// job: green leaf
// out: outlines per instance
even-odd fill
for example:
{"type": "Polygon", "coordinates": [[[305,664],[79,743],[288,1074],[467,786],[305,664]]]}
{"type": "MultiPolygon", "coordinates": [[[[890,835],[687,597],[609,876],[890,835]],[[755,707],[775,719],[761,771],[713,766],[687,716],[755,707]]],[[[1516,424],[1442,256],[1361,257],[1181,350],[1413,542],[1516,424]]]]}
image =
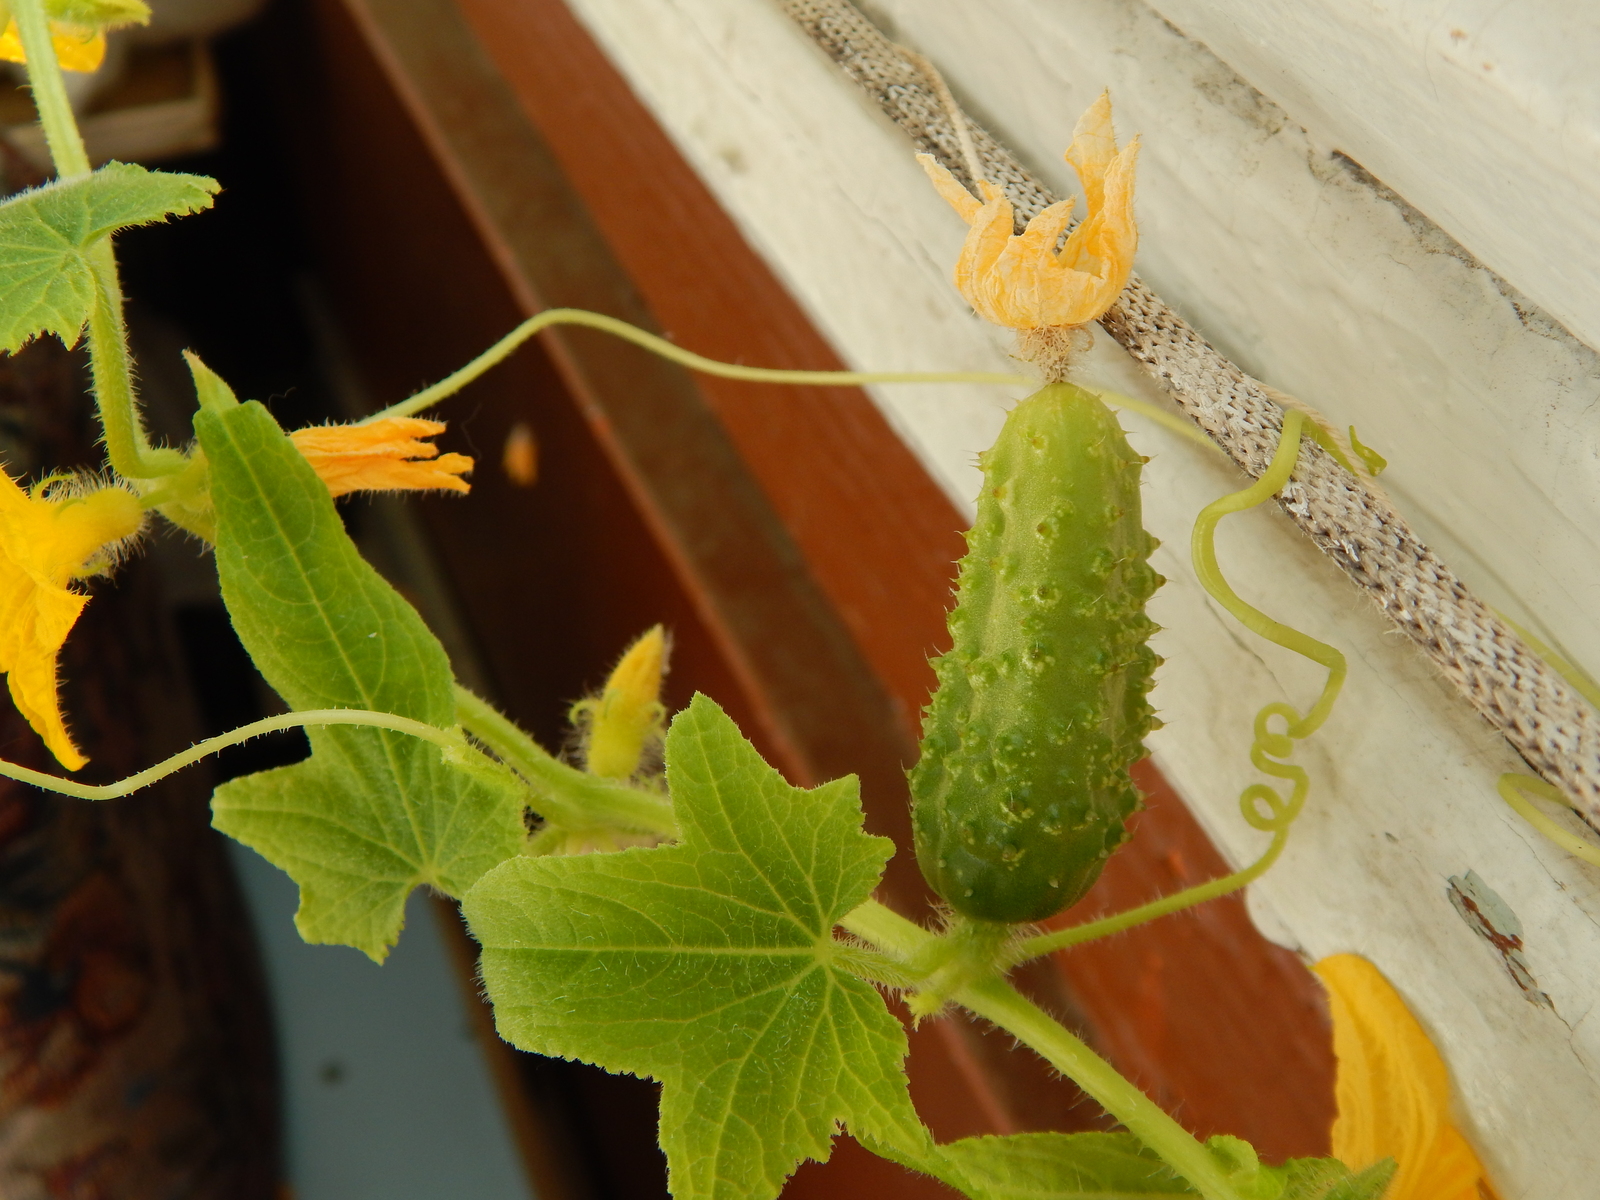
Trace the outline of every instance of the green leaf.
{"type": "Polygon", "coordinates": [[[133,24],[146,25],[150,22],[151,12],[148,6],[140,0],[46,0],[45,7],[48,15],[53,19],[81,27],[104,30],[133,24]]]}
{"type": "MultiPolygon", "coordinates": [[[[362,559],[347,534],[326,488],[264,408],[254,402],[231,408],[201,410],[194,423],[210,467],[217,526],[216,557],[222,592],[235,628],[259,669],[292,709],[353,708],[400,714],[447,730],[455,727],[452,673],[445,652],[414,610],[362,559]]],[[[523,792],[512,776],[473,751],[449,762],[435,744],[389,731],[352,726],[309,729],[312,756],[300,763],[230,781],[213,796],[214,824],[288,872],[302,888],[296,924],[306,941],[349,944],[381,961],[401,929],[405,898],[416,884],[430,884],[459,897],[489,868],[519,853],[523,840],[523,792]]]]}
{"type": "MultiPolygon", "coordinates": [[[[935,1147],[921,1158],[872,1147],[902,1164],[934,1176],[976,1200],[1131,1200],[1200,1194],[1129,1133],[1027,1133],[1018,1135],[974,1137],[935,1147]]],[[[1395,1167],[1390,1159],[1355,1175],[1336,1159],[1293,1159],[1281,1167],[1261,1166],[1252,1147],[1239,1139],[1225,1136],[1210,1139],[1207,1146],[1229,1173],[1231,1183],[1244,1200],[1380,1200],[1395,1167]]]]}
{"type": "Polygon", "coordinates": [[[1394,1159],[1385,1159],[1354,1174],[1339,1160],[1329,1159],[1292,1159],[1281,1168],[1286,1184],[1281,1200],[1382,1200],[1397,1169],[1394,1159]]]}
{"type": "Polygon", "coordinates": [[[920,1163],[900,1159],[905,1165],[922,1168],[976,1200],[1106,1200],[1199,1195],[1130,1133],[1030,1133],[969,1138],[936,1147],[934,1156],[920,1163]]]}
{"type": "Polygon", "coordinates": [[[220,185],[203,176],[154,172],[135,165],[111,163],[89,175],[25,191],[0,204],[0,275],[7,283],[0,295],[0,351],[13,352],[37,334],[52,331],[68,344],[74,344],[93,306],[95,286],[86,252],[92,245],[117,229],[207,209],[220,185]]]}
{"type": "Polygon", "coordinates": [[[857,781],[851,776],[808,791],[790,786],[764,762],[714,701],[698,695],[670,726],[666,744],[667,777],[683,842],[672,846],[572,857],[511,860],[486,874],[462,905],[483,950],[482,969],[502,1036],[525,1050],[593,1062],[609,1070],[651,1076],[663,1082],[660,1129],[674,1197],[770,1198],[803,1158],[826,1160],[836,1126],[917,1158],[932,1147],[911,1105],[904,1075],[905,1033],[876,990],[843,969],[849,948],[833,939],[834,924],[876,887],[893,846],[863,832],[857,781]]]}

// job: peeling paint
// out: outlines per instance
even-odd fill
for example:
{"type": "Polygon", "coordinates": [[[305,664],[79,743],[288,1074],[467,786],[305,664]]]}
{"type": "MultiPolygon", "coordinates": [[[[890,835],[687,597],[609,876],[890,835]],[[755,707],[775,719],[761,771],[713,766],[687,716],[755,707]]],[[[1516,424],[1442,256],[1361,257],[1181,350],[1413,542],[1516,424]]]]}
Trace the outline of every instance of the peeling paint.
{"type": "Polygon", "coordinates": [[[1524,954],[1521,922],[1509,905],[1471,869],[1465,875],[1449,877],[1447,893],[1452,904],[1467,926],[1496,951],[1512,979],[1530,1002],[1556,1012],[1549,996],[1539,988],[1524,954]]]}

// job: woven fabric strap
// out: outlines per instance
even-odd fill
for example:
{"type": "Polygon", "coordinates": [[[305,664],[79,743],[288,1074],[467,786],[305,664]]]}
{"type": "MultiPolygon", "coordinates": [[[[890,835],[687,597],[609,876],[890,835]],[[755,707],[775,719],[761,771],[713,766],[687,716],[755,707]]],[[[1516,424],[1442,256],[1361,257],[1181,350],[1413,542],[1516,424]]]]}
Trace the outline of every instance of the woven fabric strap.
{"type": "MultiPolygon", "coordinates": [[[[1563,791],[1590,824],[1600,829],[1600,716],[1416,536],[1385,495],[1364,485],[1317,444],[1305,442],[1292,480],[1278,495],[1280,507],[1434,661],[1446,677],[1540,775],[1563,791]]],[[[1265,471],[1279,442],[1284,411],[1263,386],[1221,355],[1136,276],[1100,324],[1165,387],[1177,404],[1253,478],[1265,471]]],[[[933,155],[969,186],[973,185],[949,111],[926,73],[847,0],[779,0],[791,16],[906,131],[918,149],[933,155]]],[[[987,179],[1006,190],[1023,222],[1057,199],[1002,144],[969,119],[970,136],[987,179]]]]}

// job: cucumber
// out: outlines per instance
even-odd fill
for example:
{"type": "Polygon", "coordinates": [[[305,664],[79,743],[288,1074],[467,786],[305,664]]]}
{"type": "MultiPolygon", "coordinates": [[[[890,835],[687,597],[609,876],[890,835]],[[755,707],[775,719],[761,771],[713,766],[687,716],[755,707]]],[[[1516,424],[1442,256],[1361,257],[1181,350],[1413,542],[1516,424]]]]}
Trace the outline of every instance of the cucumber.
{"type": "Polygon", "coordinates": [[[1098,398],[1070,384],[1056,382],[1021,402],[1010,414],[995,445],[979,459],[986,479],[959,572],[956,605],[948,619],[954,647],[934,661],[938,685],[925,711],[921,755],[910,776],[917,857],[927,882],[958,912],[979,920],[1011,923],[1041,920],[1078,901],[1097,879],[1107,858],[1126,838],[1125,822],[1141,801],[1127,768],[1145,753],[1140,743],[1156,723],[1146,697],[1159,659],[1145,642],[1156,628],[1143,609],[1162,580],[1146,561],[1157,543],[1140,524],[1140,457],[1133,452],[1114,416],[1098,398]]]}

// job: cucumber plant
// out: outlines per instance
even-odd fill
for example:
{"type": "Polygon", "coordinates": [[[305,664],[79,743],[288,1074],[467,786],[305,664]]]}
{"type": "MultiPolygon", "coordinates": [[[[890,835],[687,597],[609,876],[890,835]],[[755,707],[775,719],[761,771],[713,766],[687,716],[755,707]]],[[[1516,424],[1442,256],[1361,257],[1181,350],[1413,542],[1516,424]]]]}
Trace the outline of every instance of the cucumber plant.
{"type": "MultiPolygon", "coordinates": [[[[1156,662],[1143,605],[1159,583],[1139,516],[1139,461],[1099,397],[1058,380],[1017,406],[984,464],[986,480],[919,763],[913,774],[919,855],[928,878],[964,919],[932,931],[871,899],[893,846],[865,833],[856,782],[845,777],[806,791],[786,784],[706,696],[672,718],[656,767],[664,638],[647,634],[597,700],[583,705],[583,766],[554,757],[483,700],[454,684],[445,652],[407,602],[361,560],[337,514],[324,468],[342,471],[340,487],[461,487],[465,462],[420,441],[438,427],[411,416],[456,391],[543,328],[562,321],[605,329],[703,371],[782,382],[1016,381],[1009,376],[786,372],[712,363],[608,317],[559,309],[537,315],[448,379],[351,428],[318,431],[315,451],[192,359],[200,410],[190,448],[152,446],[139,418],[112,243],[116,229],[208,206],[214,181],[112,165],[92,172],[65,95],[50,35],[65,12],[73,33],[138,17],[138,0],[10,0],[59,181],[0,205],[0,351],[47,331],[71,342],[86,330],[111,472],[119,513],[94,546],[58,519],[79,493],[45,484],[4,490],[0,511],[0,670],[30,679],[29,703],[55,709],[55,656],[84,600],[69,584],[108,562],[134,526],[156,513],[213,546],[228,610],[263,674],[295,710],[214,738],[118,784],[93,786],[0,762],[0,774],[82,799],[112,800],[258,732],[301,725],[316,730],[305,762],[231,781],[213,796],[215,823],[291,874],[302,891],[297,924],[306,939],[355,947],[381,962],[400,934],[406,895],[425,884],[458,899],[483,952],[483,975],[501,1035],[523,1048],[655,1077],[663,1083],[660,1136],[676,1198],[773,1198],[802,1159],[827,1159],[836,1132],[974,1197],[1202,1196],[1207,1200],[1376,1200],[1394,1170],[1383,1160],[1354,1173],[1333,1158],[1267,1166],[1238,1138],[1196,1139],[1092,1050],[1005,982],[1010,965],[1243,886],[1274,859],[1304,796],[1305,772],[1279,760],[1327,714],[1339,674],[1307,717],[1275,704],[1257,720],[1255,763],[1296,786],[1288,802],[1263,784],[1245,794],[1246,819],[1274,836],[1266,856],[1244,871],[1102,921],[1042,935],[1015,926],[1060,911],[1092,885],[1138,800],[1127,771],[1154,719],[1146,696],[1156,662]],[[896,992],[922,1016],[951,1001],[1011,1032],[1103,1105],[1127,1132],[987,1137],[937,1145],[913,1107],[904,1070],[908,1039],[886,998],[896,992]]],[[[1272,471],[1197,525],[1197,563],[1219,516],[1272,496],[1293,470],[1300,425],[1290,420],[1272,471]]],[[[64,726],[52,748],[71,766],[64,726]]]]}

